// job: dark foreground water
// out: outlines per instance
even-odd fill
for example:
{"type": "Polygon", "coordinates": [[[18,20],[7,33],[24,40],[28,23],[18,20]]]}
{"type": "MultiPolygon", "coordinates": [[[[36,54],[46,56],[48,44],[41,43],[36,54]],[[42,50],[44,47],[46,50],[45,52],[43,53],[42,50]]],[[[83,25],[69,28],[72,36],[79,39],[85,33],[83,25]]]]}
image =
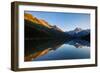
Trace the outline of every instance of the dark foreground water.
{"type": "Polygon", "coordinates": [[[59,39],[60,40],[55,39],[51,40],[50,39],[48,40],[44,39],[46,40],[40,39],[42,40],[26,40],[25,43],[25,61],[37,61],[52,60],[61,60],[76,59],[85,59],[90,58],[90,45],[89,41],[78,39],[69,40],[65,40],[59,39]]]}

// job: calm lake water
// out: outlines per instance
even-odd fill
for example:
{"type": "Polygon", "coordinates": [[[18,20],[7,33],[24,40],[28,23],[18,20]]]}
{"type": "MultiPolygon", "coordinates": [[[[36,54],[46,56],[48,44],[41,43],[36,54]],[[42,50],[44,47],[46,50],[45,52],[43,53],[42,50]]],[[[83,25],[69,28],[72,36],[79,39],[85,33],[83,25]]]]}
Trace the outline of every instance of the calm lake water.
{"type": "Polygon", "coordinates": [[[26,40],[25,43],[26,41],[25,46],[25,61],[38,61],[53,60],[63,60],[67,59],[65,60],[70,59],[85,59],[90,58],[90,45],[89,41],[82,40],[78,39],[68,40],[64,40],[60,39],[62,40],[26,40]]]}

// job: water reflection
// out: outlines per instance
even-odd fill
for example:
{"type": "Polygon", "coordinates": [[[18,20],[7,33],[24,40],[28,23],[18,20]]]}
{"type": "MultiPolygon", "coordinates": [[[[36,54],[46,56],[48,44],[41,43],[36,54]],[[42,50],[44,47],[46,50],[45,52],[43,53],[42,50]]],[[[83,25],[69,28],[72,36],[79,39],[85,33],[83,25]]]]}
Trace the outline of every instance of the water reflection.
{"type": "Polygon", "coordinates": [[[38,40],[34,39],[36,40],[25,40],[25,59],[23,60],[28,61],[37,61],[52,60],[57,60],[72,59],[83,59],[90,58],[90,42],[85,40],[77,39],[70,40],[56,39],[50,39],[46,40],[45,38],[45,40],[41,39],[42,40],[38,40]],[[83,48],[81,49],[76,49],[78,48],[83,48]]]}
{"type": "Polygon", "coordinates": [[[90,42],[85,40],[78,39],[74,39],[70,41],[65,44],[69,44],[75,46],[77,48],[83,48],[81,47],[85,48],[83,47],[89,47],[90,46],[90,42]]]}

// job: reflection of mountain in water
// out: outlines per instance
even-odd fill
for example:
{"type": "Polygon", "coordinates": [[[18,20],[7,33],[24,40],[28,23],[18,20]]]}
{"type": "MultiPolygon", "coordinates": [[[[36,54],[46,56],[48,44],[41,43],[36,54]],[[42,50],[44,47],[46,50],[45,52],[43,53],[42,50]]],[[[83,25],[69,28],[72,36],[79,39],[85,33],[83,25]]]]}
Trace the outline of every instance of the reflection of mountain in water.
{"type": "MultiPolygon", "coordinates": [[[[30,14],[25,13],[24,16],[24,21],[25,25],[24,28],[25,36],[24,34],[25,38],[24,36],[25,40],[24,38],[25,42],[25,61],[30,61],[34,60],[38,58],[40,58],[46,55],[52,50],[55,52],[61,47],[64,45],[62,44],[68,44],[70,45],[70,50],[71,49],[72,49],[72,47],[71,45],[75,46],[77,48],[89,47],[90,45],[90,29],[84,30],[83,30],[80,28],[76,28],[76,29],[71,31],[65,32],[60,28],[55,25],[53,26],[46,21],[42,19],[39,19],[34,16],[33,16],[30,14]]],[[[75,52],[70,51],[70,52],[70,53],[67,50],[67,53],[69,53],[69,54],[67,54],[68,55],[67,57],[64,54],[63,52],[62,55],[63,56],[65,56],[65,57],[62,57],[61,59],[75,59],[86,58],[90,56],[88,55],[87,57],[86,52],[85,50],[84,54],[79,56],[80,53],[78,49],[77,51],[79,54],[77,55],[76,55],[77,54],[77,53],[74,56],[73,54],[75,52]]],[[[58,56],[59,55],[55,56],[58,57],[57,59],[61,57],[60,55],[58,56]]],[[[75,51],[76,51],[74,47],[73,49],[75,51]]],[[[53,55],[53,56],[58,53],[58,52],[53,55]]],[[[67,49],[69,48],[69,47],[66,47],[66,48],[67,49]]],[[[63,48],[61,49],[64,49],[65,51],[65,48],[63,48]]]]}
{"type": "Polygon", "coordinates": [[[55,50],[57,49],[63,45],[63,44],[67,44],[72,45],[78,48],[87,47],[91,46],[89,45],[91,44],[87,41],[81,40],[76,39],[78,40],[74,39],[76,40],[68,40],[58,39],[60,40],[56,39],[54,40],[25,40],[26,44],[25,42],[25,61],[31,61],[35,59],[43,56],[49,53],[49,52],[53,50],[53,51],[57,51],[55,50]]]}
{"type": "Polygon", "coordinates": [[[34,56],[37,57],[41,55],[43,55],[47,52],[51,50],[55,50],[59,47],[64,43],[64,40],[60,39],[61,40],[26,40],[25,43],[26,41],[25,46],[25,56],[30,56],[28,57],[32,56],[32,58],[34,54],[38,54],[34,56]]]}
{"type": "Polygon", "coordinates": [[[85,40],[78,39],[74,39],[68,42],[67,43],[76,47],[77,48],[81,48],[85,46],[88,47],[90,46],[90,42],[85,40]]]}

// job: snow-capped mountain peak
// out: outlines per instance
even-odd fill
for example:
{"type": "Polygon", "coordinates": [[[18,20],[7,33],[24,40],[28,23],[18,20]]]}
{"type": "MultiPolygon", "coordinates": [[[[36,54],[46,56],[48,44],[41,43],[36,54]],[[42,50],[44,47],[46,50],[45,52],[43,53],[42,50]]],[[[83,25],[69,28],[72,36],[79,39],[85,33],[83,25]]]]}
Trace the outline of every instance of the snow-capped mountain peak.
{"type": "Polygon", "coordinates": [[[81,31],[82,31],[82,29],[77,27],[76,29],[75,27],[74,31],[77,33],[81,31]]]}
{"type": "Polygon", "coordinates": [[[75,28],[74,30],[67,32],[70,36],[76,37],[88,35],[90,33],[90,29],[86,29],[84,30],[80,28],[75,28]]]}

